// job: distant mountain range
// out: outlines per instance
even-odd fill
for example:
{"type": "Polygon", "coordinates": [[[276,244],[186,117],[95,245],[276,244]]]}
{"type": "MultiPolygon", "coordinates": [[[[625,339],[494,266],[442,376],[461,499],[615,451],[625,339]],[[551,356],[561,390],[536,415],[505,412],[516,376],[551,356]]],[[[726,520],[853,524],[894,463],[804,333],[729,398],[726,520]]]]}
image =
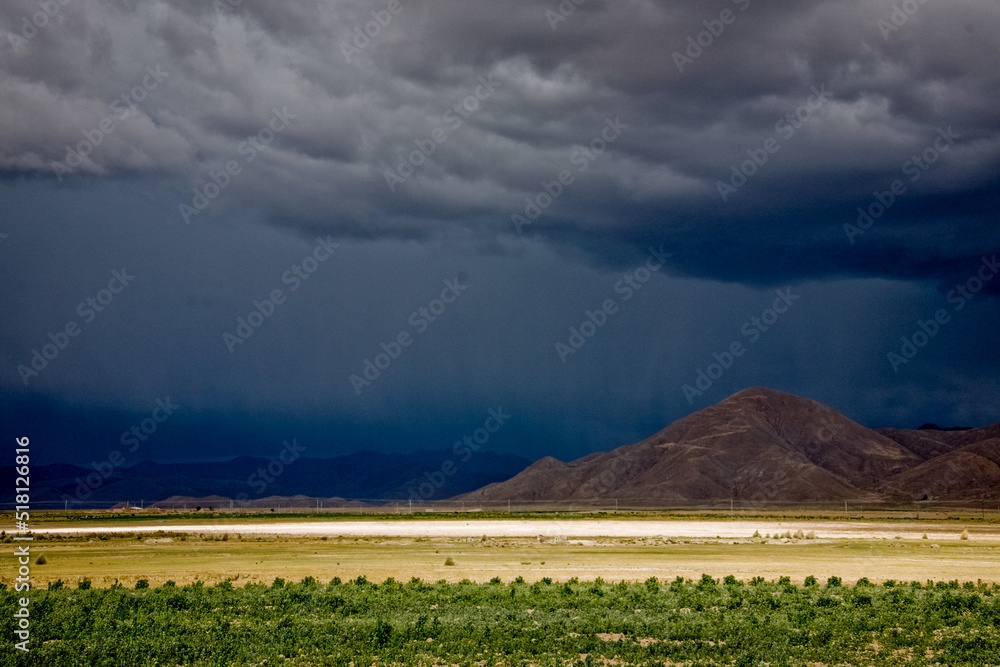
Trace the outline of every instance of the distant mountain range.
{"type": "MultiPolygon", "coordinates": [[[[32,467],[32,504],[38,508],[68,501],[78,507],[142,501],[162,507],[224,507],[234,500],[249,507],[332,506],[358,505],[358,500],[418,501],[451,498],[460,502],[505,503],[509,501],[632,501],[648,505],[728,500],[759,504],[808,502],[940,500],[973,502],[983,499],[1000,499],[1000,423],[981,428],[941,428],[929,423],[917,429],[867,429],[820,402],[756,386],[677,421],[641,442],[565,463],[549,456],[535,462],[515,455],[490,452],[421,451],[402,455],[365,451],[329,459],[284,457],[292,461],[244,456],[220,463],[144,463],[99,471],[62,463],[32,467]]],[[[2,473],[13,481],[14,470],[7,466],[2,473]]]]}
{"type": "Polygon", "coordinates": [[[917,429],[867,429],[819,402],[765,388],[746,389],[718,403],[679,420],[641,442],[566,462],[546,456],[512,478],[460,496],[457,500],[490,502],[515,501],[582,501],[595,499],[676,502],[720,500],[767,503],[857,500],[972,500],[1000,498],[1000,424],[974,429],[941,429],[929,424],[917,429]]]}
{"type": "MultiPolygon", "coordinates": [[[[510,454],[500,454],[484,450],[480,452],[443,450],[401,454],[366,451],[328,459],[285,456],[285,460],[242,456],[225,462],[171,463],[141,462],[129,467],[106,468],[103,474],[92,469],[61,463],[32,467],[32,504],[39,508],[68,502],[77,506],[105,506],[115,502],[150,503],[176,496],[191,502],[211,495],[218,506],[227,506],[230,499],[250,501],[275,496],[310,496],[314,498],[425,500],[440,499],[476,489],[493,482],[510,478],[530,464],[531,460],[510,454]]],[[[2,474],[13,481],[13,468],[5,467],[2,474]]]]}

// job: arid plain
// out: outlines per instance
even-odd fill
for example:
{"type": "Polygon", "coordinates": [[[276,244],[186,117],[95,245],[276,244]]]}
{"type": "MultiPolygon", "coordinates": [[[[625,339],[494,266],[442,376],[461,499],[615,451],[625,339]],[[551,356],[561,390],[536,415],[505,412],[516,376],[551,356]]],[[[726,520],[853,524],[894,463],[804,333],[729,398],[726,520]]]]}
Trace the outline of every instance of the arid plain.
{"type": "Polygon", "coordinates": [[[68,584],[88,578],[98,587],[147,579],[154,585],[170,580],[182,584],[197,581],[270,582],[276,577],[292,580],[366,577],[375,582],[388,578],[486,582],[491,579],[536,581],[547,577],[557,581],[604,579],[610,581],[729,575],[748,580],[757,575],[769,580],[787,576],[801,583],[809,574],[823,579],[836,575],[851,583],[865,577],[872,581],[946,580],[1000,582],[1000,518],[995,512],[950,518],[912,518],[808,519],[767,516],[734,519],[729,517],[665,518],[626,512],[616,518],[583,516],[484,519],[463,514],[414,517],[221,516],[210,519],[188,516],[141,517],[76,520],[56,519],[39,525],[37,551],[45,554],[47,563],[34,569],[39,582],[61,580],[68,584]]]}

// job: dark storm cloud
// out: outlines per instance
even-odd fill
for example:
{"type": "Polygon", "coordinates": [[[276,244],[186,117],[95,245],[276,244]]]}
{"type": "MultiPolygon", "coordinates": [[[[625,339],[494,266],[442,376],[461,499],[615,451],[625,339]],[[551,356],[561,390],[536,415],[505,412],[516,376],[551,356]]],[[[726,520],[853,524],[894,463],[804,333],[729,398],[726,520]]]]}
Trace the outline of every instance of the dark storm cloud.
{"type": "MultiPolygon", "coordinates": [[[[444,447],[497,402],[518,416],[506,448],[568,457],[629,442],[745,386],[762,384],[823,400],[866,424],[983,423],[996,420],[995,300],[973,299],[911,364],[894,370],[885,358],[928,317],[1000,247],[996,217],[1000,163],[1000,8],[992,0],[841,2],[598,2],[325,1],[321,2],[68,0],[43,22],[38,0],[11,0],[0,7],[0,188],[4,201],[2,266],[11,316],[0,319],[0,382],[5,394],[55,396],[91,410],[95,402],[128,407],[118,434],[165,395],[185,406],[177,425],[276,415],[261,453],[296,427],[330,435],[316,449],[444,447]],[[471,292],[367,393],[356,395],[349,380],[448,279],[467,275],[471,292]],[[323,234],[343,242],[342,252],[240,349],[231,354],[220,340],[323,234]],[[804,297],[793,313],[694,405],[680,391],[774,298],[773,289],[793,285],[804,297]],[[134,286],[29,385],[16,370],[122,265],[138,276],[134,286]],[[671,255],[647,288],[565,364],[552,350],[645,256],[650,245],[671,255]],[[526,216],[550,196],[555,200],[519,233],[511,215],[526,216]],[[73,153],[100,143],[76,165],[73,153]],[[893,2],[914,12],[894,18],[893,2]],[[858,228],[859,207],[874,217],[858,228]],[[742,183],[732,170],[756,171],[742,183]]],[[[196,457],[203,440],[182,437],[178,426],[162,456],[196,457]]],[[[214,454],[239,453],[246,439],[220,444],[214,454]]],[[[95,440],[93,456],[106,456],[107,443],[95,440]]]]}
{"type": "Polygon", "coordinates": [[[286,109],[295,119],[212,206],[212,215],[239,216],[246,206],[281,224],[357,237],[428,237],[459,232],[489,240],[517,233],[511,219],[565,168],[575,171],[573,184],[523,233],[588,251],[597,262],[615,262],[650,240],[665,240],[676,248],[673,272],[761,284],[824,274],[949,278],[983,252],[1000,249],[995,217],[1000,160],[1000,78],[994,65],[1000,55],[1000,8],[990,0],[906,4],[913,14],[894,24],[889,2],[584,2],[565,17],[556,2],[431,2],[369,3],[163,2],[137,3],[73,0],[25,40],[39,4],[17,0],[0,9],[5,31],[0,120],[0,166],[9,174],[52,175],[54,167],[111,111],[111,103],[141,83],[149,65],[170,73],[77,169],[78,174],[164,174],[175,180],[183,204],[231,159],[239,159],[241,142],[265,128],[273,109],[286,109]],[[898,177],[907,191],[871,229],[850,241],[843,227],[898,177]],[[779,145],[752,177],[723,201],[717,187],[770,138],[779,145]],[[578,173],[570,157],[599,137],[607,118],[627,126],[616,141],[578,173]],[[955,139],[928,170],[904,174],[904,163],[932,146],[939,131],[949,128],[955,139]],[[779,121],[808,102],[815,86],[830,93],[823,103],[777,130],[779,121]],[[385,172],[419,160],[411,175],[390,191],[385,172]],[[409,157],[436,132],[445,139],[427,159],[409,157]],[[470,98],[485,80],[496,83],[487,98],[470,98]],[[466,99],[474,110],[451,110],[466,99]]]}

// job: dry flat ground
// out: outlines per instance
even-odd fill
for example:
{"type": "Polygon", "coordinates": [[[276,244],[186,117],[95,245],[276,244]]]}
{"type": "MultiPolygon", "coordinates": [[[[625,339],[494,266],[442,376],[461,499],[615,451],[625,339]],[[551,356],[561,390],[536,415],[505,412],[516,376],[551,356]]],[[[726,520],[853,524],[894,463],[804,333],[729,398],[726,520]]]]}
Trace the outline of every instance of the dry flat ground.
{"type": "MultiPolygon", "coordinates": [[[[755,519],[739,520],[635,520],[589,519],[549,520],[544,519],[448,520],[426,519],[406,521],[368,520],[335,521],[243,521],[227,518],[208,522],[169,524],[154,521],[139,523],[88,523],[85,528],[79,525],[41,528],[38,532],[53,534],[150,532],[160,530],[214,534],[238,532],[247,535],[443,538],[494,537],[555,537],[578,538],[614,537],[619,538],[748,538],[758,531],[762,535],[798,531],[815,533],[817,537],[845,539],[881,539],[886,538],[919,539],[925,534],[932,540],[957,540],[965,525],[952,522],[930,521],[846,521],[755,519]]],[[[983,524],[973,527],[978,539],[1000,545],[1000,524],[983,524]]]]}
{"type": "Polygon", "coordinates": [[[154,586],[169,579],[181,584],[194,581],[217,582],[231,577],[237,585],[248,581],[299,580],[309,575],[324,583],[336,576],[346,580],[362,575],[373,581],[411,578],[486,581],[497,576],[506,582],[522,575],[528,582],[547,577],[557,580],[603,578],[609,581],[700,577],[702,573],[740,578],[789,576],[798,583],[810,574],[822,579],[835,575],[850,583],[864,576],[872,580],[947,580],[1000,582],[1000,524],[970,525],[970,540],[959,539],[964,525],[952,522],[792,521],[773,519],[730,521],[577,520],[555,521],[537,520],[283,521],[243,523],[226,518],[207,523],[123,525],[112,522],[68,528],[64,525],[41,530],[58,538],[35,542],[32,554],[45,554],[48,563],[31,568],[36,585],[61,578],[68,585],[87,577],[100,587],[119,581],[127,586],[144,577],[154,586]],[[750,536],[800,531],[815,531],[816,539],[763,539],[750,536]],[[147,531],[169,531],[151,536],[147,531]]]}

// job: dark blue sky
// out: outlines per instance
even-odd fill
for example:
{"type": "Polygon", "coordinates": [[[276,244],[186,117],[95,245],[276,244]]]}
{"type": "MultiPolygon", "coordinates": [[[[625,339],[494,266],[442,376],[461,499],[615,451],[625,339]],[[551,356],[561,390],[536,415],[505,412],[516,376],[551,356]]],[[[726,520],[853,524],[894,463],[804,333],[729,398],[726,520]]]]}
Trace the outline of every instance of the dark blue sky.
{"type": "Polygon", "coordinates": [[[243,3],[73,1],[41,25],[33,0],[13,0],[0,8],[0,404],[3,436],[36,435],[42,460],[86,463],[106,457],[134,427],[145,437],[130,456],[163,460],[278,454],[283,439],[298,437],[315,457],[361,450],[444,449],[482,425],[490,407],[512,414],[487,446],[526,455],[571,458],[635,441],[746,386],[764,385],[821,400],[867,426],[980,425],[1000,420],[998,176],[1000,172],[1000,6],[987,0],[918,5],[894,17],[892,2],[585,2],[563,16],[557,2],[243,3]]]}

